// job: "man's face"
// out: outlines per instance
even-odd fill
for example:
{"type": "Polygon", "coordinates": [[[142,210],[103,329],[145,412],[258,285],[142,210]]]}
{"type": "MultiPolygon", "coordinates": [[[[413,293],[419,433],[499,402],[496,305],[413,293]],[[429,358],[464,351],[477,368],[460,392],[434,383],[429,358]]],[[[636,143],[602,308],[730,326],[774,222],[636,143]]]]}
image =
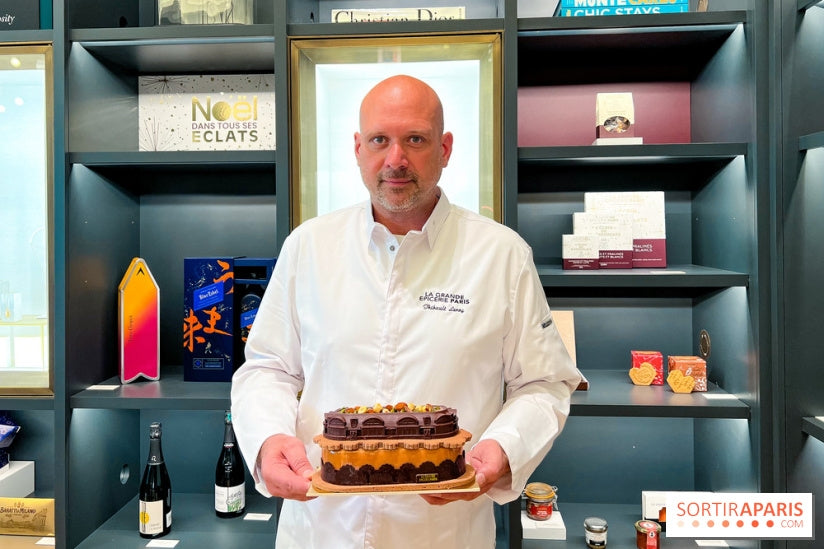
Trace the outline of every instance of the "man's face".
{"type": "Polygon", "coordinates": [[[388,214],[413,212],[417,208],[431,206],[431,200],[426,200],[432,193],[451,154],[452,137],[450,133],[442,134],[442,124],[436,102],[423,91],[412,88],[403,91],[393,90],[366,99],[362,107],[360,121],[361,131],[355,134],[355,153],[364,183],[369,191],[374,205],[383,209],[388,214]]]}

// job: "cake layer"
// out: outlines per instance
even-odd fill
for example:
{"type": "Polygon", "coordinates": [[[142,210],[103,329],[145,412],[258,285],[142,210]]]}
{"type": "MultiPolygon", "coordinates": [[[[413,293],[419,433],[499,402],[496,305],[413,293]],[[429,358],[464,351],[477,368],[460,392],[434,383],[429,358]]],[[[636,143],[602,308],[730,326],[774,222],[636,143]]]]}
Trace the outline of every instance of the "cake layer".
{"type": "Polygon", "coordinates": [[[384,439],[426,439],[451,437],[459,433],[457,413],[454,409],[443,406],[433,406],[431,411],[408,411],[396,412],[378,411],[361,413],[344,411],[330,412],[324,414],[324,428],[323,433],[328,439],[339,440],[384,439]]]}
{"type": "Polygon", "coordinates": [[[313,439],[321,448],[321,478],[328,483],[343,485],[396,484],[438,482],[458,478],[466,472],[463,446],[472,437],[468,431],[460,430],[458,434],[446,438],[436,439],[351,440],[343,441],[332,440],[323,435],[318,435],[313,439]]]}

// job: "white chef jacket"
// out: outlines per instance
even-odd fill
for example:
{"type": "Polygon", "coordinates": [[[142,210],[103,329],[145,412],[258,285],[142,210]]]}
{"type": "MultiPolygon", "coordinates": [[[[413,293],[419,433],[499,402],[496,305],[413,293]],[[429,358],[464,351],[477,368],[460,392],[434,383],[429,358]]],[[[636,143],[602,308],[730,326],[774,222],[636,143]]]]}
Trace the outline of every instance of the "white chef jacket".
{"type": "Polygon", "coordinates": [[[319,468],[321,448],[311,440],[322,431],[323,413],[342,407],[400,402],[448,405],[456,409],[461,427],[474,435],[467,447],[487,437],[498,441],[508,456],[512,473],[476,500],[432,507],[417,495],[361,496],[322,496],[308,502],[285,500],[278,525],[277,549],[411,548],[478,549],[495,546],[495,529],[492,500],[502,503],[515,499],[560,432],[569,412],[569,396],[580,380],[555,326],[527,244],[514,231],[499,223],[449,203],[444,192],[423,229],[398,238],[374,220],[369,202],[305,221],[285,241],[247,341],[245,363],[233,376],[232,413],[237,440],[262,494],[270,495],[254,465],[261,445],[273,433],[296,435],[305,443],[310,463],[319,468]]]}

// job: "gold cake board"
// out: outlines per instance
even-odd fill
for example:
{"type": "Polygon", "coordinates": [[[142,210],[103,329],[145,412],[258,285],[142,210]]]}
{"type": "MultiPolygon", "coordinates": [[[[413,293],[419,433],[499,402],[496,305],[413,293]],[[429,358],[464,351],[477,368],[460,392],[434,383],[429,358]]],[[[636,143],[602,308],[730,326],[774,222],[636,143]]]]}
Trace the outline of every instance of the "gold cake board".
{"type": "Polygon", "coordinates": [[[316,470],[312,477],[312,483],[306,495],[311,497],[333,495],[343,495],[347,496],[358,495],[398,495],[427,494],[449,492],[455,493],[462,492],[479,492],[480,488],[476,481],[474,468],[467,463],[465,473],[458,478],[441,482],[371,485],[337,485],[326,482],[320,476],[320,469],[316,470]]]}

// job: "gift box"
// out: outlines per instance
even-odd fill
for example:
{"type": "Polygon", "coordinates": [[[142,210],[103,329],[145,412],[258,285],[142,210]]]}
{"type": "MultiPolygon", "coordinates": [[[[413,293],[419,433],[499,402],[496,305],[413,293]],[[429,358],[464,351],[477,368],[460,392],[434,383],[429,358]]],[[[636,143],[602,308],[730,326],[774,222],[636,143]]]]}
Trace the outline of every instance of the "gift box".
{"type": "Polygon", "coordinates": [[[707,391],[707,378],[706,361],[698,356],[686,356],[672,355],[668,357],[668,372],[679,371],[685,376],[691,376],[695,382],[693,391],[707,391]]]}
{"type": "Polygon", "coordinates": [[[651,384],[654,385],[663,385],[664,381],[663,360],[663,356],[661,352],[657,351],[631,350],[631,364],[632,368],[640,368],[643,364],[647,363],[653,367],[655,371],[655,376],[651,384]]]}
{"type": "Polygon", "coordinates": [[[191,24],[254,24],[254,0],[157,0],[158,12],[158,21],[160,25],[191,24]]]}

